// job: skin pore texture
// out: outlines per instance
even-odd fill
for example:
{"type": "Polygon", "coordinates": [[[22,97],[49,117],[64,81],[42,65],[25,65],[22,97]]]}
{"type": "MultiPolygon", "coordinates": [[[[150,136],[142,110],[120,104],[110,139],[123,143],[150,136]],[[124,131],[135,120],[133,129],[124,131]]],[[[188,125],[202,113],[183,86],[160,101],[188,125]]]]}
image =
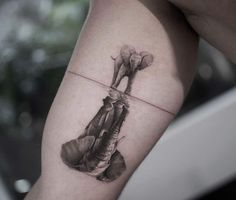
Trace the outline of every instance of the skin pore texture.
{"type": "Polygon", "coordinates": [[[57,199],[64,200],[88,200],[92,199],[101,200],[112,200],[117,199],[125,184],[133,173],[161,136],[179,110],[192,82],[194,75],[198,41],[197,36],[186,22],[183,15],[173,6],[165,0],[130,1],[116,0],[95,0],[91,2],[89,15],[83,28],[64,77],[48,115],[43,134],[42,153],[42,170],[40,178],[26,198],[26,200],[52,200],[57,199]]]}

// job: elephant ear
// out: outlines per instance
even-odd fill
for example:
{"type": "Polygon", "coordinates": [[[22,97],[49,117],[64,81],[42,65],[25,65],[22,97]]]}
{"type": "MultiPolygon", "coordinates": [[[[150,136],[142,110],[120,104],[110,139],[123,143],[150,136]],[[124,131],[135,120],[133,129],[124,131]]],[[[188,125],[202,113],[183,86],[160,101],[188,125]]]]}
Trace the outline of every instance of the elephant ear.
{"type": "Polygon", "coordinates": [[[139,66],[139,70],[141,70],[149,66],[153,63],[153,59],[154,59],[152,54],[151,54],[147,52],[144,51],[140,53],[140,54],[142,58],[141,64],[139,66]]]}
{"type": "Polygon", "coordinates": [[[124,45],[124,47],[123,45],[120,51],[120,54],[122,58],[124,63],[126,66],[129,65],[131,55],[135,53],[136,53],[135,48],[133,47],[128,45],[124,45]]]}

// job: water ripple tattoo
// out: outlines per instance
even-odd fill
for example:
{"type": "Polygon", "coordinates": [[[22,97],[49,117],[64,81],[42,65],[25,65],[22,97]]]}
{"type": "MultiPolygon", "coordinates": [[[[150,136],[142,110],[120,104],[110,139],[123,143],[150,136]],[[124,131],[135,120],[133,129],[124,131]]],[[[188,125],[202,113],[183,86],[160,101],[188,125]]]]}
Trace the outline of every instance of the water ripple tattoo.
{"type": "Polygon", "coordinates": [[[86,127],[83,134],[76,139],[70,141],[63,144],[61,150],[61,157],[64,163],[71,168],[85,173],[94,177],[98,180],[106,182],[110,182],[116,179],[125,171],[126,167],[125,159],[117,148],[119,143],[124,137],[118,137],[123,123],[127,117],[129,108],[128,97],[131,91],[134,79],[137,72],[151,65],[153,61],[153,55],[145,51],[137,53],[134,47],[125,45],[121,49],[119,55],[115,58],[111,57],[114,61],[114,72],[110,88],[109,95],[103,99],[103,104],[96,114],[86,127]],[[118,90],[117,88],[122,80],[126,75],[128,78],[127,86],[124,92],[118,90]]]}

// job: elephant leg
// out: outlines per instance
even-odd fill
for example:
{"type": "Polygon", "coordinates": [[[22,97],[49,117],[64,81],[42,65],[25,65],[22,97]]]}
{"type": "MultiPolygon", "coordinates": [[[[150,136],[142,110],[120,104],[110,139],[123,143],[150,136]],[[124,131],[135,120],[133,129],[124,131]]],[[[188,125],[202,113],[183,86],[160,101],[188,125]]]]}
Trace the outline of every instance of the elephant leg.
{"type": "Polygon", "coordinates": [[[100,109],[94,117],[89,123],[85,129],[84,135],[92,135],[96,137],[98,136],[102,128],[102,126],[106,118],[106,116],[108,112],[109,111],[106,111],[104,106],[103,105],[101,109],[100,107],[100,109]]]}
{"type": "Polygon", "coordinates": [[[117,88],[119,85],[121,81],[126,74],[127,68],[126,69],[125,65],[123,65],[121,66],[116,79],[113,85],[112,86],[113,88],[117,88]]]}
{"type": "Polygon", "coordinates": [[[113,113],[114,112],[112,103],[110,103],[110,101],[111,97],[109,96],[103,100],[104,104],[99,110],[97,113],[89,123],[86,128],[85,131],[84,135],[92,135],[96,137],[96,139],[99,135],[99,134],[104,127],[103,127],[106,120],[106,124],[108,124],[108,122],[112,121],[113,113]],[[107,120],[108,119],[110,120],[107,120]]]}
{"type": "Polygon", "coordinates": [[[133,82],[135,78],[136,72],[133,73],[133,74],[128,77],[128,83],[126,88],[125,91],[126,94],[130,94],[131,92],[133,82]]]}
{"type": "Polygon", "coordinates": [[[98,180],[106,182],[110,182],[116,179],[125,171],[126,167],[125,161],[124,158],[118,150],[116,150],[114,154],[112,156],[110,162],[110,166],[101,174],[97,177],[98,180]]]}
{"type": "Polygon", "coordinates": [[[112,81],[111,86],[115,83],[118,73],[122,65],[123,61],[122,57],[119,55],[119,56],[115,58],[111,58],[114,60],[114,69],[112,81]]]}

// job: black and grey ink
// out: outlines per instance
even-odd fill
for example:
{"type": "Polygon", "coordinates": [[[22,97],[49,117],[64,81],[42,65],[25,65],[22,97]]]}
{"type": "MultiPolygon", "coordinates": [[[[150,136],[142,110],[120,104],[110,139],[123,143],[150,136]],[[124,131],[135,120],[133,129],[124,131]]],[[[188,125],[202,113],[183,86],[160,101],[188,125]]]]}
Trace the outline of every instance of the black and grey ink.
{"type": "Polygon", "coordinates": [[[111,57],[114,61],[114,70],[113,77],[111,85],[112,88],[117,88],[123,78],[126,76],[128,77],[128,83],[126,88],[125,91],[126,94],[130,94],[133,81],[138,70],[141,70],[151,65],[153,61],[153,57],[150,53],[143,51],[139,53],[137,53],[133,47],[126,45],[121,48],[120,53],[116,58],[111,57]]]}
{"type": "Polygon", "coordinates": [[[126,116],[128,112],[128,104],[126,96],[117,91],[110,91],[110,94],[103,101],[103,105],[92,120],[90,122],[85,129],[84,133],[78,138],[64,144],[63,143],[61,155],[63,160],[67,165],[80,171],[85,172],[90,175],[97,177],[97,179],[105,181],[111,181],[117,178],[126,169],[124,158],[117,149],[118,144],[120,139],[118,138],[121,126],[124,121],[126,116]]]}
{"type": "Polygon", "coordinates": [[[71,168],[75,169],[97,178],[98,180],[106,182],[111,182],[120,176],[126,168],[126,164],[123,156],[117,149],[118,144],[123,137],[119,138],[119,134],[123,123],[127,116],[129,107],[127,95],[131,92],[131,86],[137,71],[151,65],[153,61],[153,56],[146,52],[137,53],[133,47],[125,45],[121,49],[120,55],[114,59],[114,73],[111,88],[109,95],[103,99],[103,104],[94,117],[89,123],[85,129],[84,133],[77,138],[63,144],[61,151],[61,157],[64,163],[71,168]],[[112,89],[113,88],[117,88],[121,80],[124,76],[128,76],[128,83],[124,93],[120,91],[112,89]]]}

